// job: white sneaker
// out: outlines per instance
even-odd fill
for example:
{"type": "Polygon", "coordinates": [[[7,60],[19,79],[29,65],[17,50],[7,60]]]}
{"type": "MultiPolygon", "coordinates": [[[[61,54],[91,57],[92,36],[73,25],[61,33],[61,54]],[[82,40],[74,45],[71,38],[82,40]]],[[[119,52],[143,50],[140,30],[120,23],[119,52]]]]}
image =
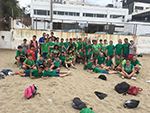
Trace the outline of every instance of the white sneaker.
{"type": "Polygon", "coordinates": [[[136,77],[131,77],[132,80],[136,80],[136,77]]]}
{"type": "Polygon", "coordinates": [[[124,79],[124,76],[122,76],[122,79],[124,79]]]}
{"type": "Polygon", "coordinates": [[[66,74],[71,75],[71,71],[67,71],[69,72],[66,74]]]}

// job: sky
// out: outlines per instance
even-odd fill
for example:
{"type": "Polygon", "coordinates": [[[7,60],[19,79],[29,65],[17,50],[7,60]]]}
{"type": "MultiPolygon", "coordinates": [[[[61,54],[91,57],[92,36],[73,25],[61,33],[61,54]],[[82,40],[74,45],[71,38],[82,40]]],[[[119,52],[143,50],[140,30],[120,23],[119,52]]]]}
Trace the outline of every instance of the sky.
{"type": "MultiPolygon", "coordinates": [[[[112,3],[113,0],[86,0],[84,1],[92,4],[97,4],[103,6],[108,5],[106,4],[112,3]]],[[[31,1],[32,0],[18,0],[22,8],[22,6],[24,6],[29,5],[31,1]]]]}

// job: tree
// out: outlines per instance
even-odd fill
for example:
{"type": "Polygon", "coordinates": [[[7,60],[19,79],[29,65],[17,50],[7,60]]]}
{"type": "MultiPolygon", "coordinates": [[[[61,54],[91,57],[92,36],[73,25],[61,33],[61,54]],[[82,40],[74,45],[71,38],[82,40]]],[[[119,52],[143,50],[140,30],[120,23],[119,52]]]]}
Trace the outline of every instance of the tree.
{"type": "Polygon", "coordinates": [[[13,18],[15,18],[19,16],[21,12],[21,9],[17,6],[18,2],[17,0],[0,0],[2,5],[3,16],[6,20],[7,22],[9,19],[9,17],[12,17],[13,14],[13,18]],[[13,9],[13,13],[12,15],[12,11],[13,9]]]}

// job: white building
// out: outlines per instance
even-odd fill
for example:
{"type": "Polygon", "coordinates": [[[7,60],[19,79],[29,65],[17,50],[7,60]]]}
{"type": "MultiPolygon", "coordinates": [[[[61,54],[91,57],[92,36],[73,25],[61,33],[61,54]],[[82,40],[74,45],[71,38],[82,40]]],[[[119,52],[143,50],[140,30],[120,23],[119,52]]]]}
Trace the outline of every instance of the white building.
{"type": "MultiPolygon", "coordinates": [[[[37,0],[31,2],[31,9],[32,27],[34,29],[63,29],[67,30],[72,29],[79,29],[78,23],[85,22],[83,23],[88,23],[89,27],[87,28],[94,33],[94,32],[99,31],[104,31],[110,27],[106,27],[106,23],[107,24],[115,22],[126,22],[129,18],[128,13],[128,9],[116,8],[111,8],[96,6],[89,6],[82,4],[83,5],[69,4],[70,3],[63,4],[64,0],[58,0],[60,1],[52,0],[57,3],[53,3],[53,14],[52,19],[53,17],[52,23],[54,24],[49,24],[50,22],[50,0],[37,0]]],[[[114,26],[112,26],[111,29],[114,29],[114,26]]]]}

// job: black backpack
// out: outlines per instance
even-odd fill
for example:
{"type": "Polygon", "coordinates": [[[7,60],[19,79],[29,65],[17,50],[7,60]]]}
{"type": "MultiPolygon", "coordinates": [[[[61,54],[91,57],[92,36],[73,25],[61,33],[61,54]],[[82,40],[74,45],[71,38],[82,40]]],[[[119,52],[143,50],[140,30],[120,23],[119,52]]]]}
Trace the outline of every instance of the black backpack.
{"type": "Polygon", "coordinates": [[[81,99],[77,97],[73,99],[73,101],[72,106],[76,109],[82,110],[83,108],[87,108],[86,104],[80,100],[81,99]]]}
{"type": "Polygon", "coordinates": [[[123,83],[120,83],[115,86],[115,90],[120,94],[124,93],[123,94],[123,95],[127,95],[126,94],[128,91],[130,87],[131,86],[127,83],[125,82],[121,82],[123,83]]]}

